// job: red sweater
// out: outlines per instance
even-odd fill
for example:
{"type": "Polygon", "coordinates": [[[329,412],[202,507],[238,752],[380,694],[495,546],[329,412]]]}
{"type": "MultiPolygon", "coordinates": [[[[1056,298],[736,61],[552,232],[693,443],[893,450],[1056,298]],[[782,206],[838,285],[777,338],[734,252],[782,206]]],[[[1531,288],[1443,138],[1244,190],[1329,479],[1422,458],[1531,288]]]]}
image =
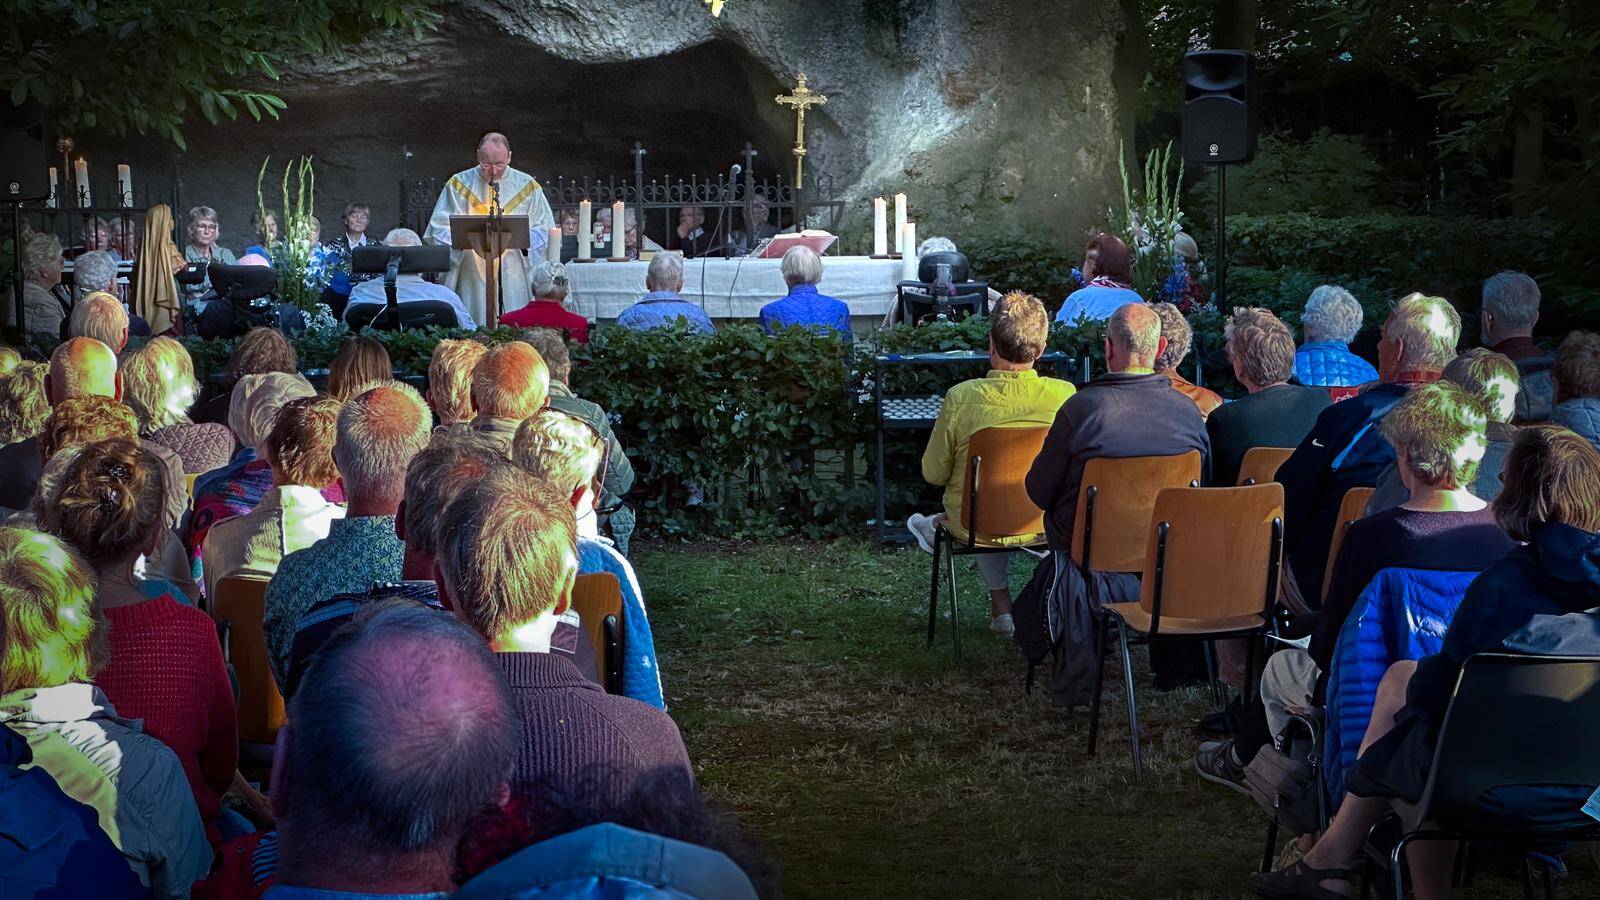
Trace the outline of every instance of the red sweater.
{"type": "Polygon", "coordinates": [[[221,843],[216,821],[222,796],[231,786],[237,763],[238,747],[235,703],[214,624],[208,615],[167,595],[133,605],[104,609],[109,626],[110,661],[95,679],[121,718],[142,719],[144,731],[166,744],[179,758],[194,794],[195,801],[213,845],[221,843]]]}
{"type": "Polygon", "coordinates": [[[535,299],[522,308],[502,315],[499,320],[500,324],[521,328],[544,327],[570,333],[572,340],[581,345],[587,342],[589,323],[584,317],[566,310],[559,301],[535,299]]]}

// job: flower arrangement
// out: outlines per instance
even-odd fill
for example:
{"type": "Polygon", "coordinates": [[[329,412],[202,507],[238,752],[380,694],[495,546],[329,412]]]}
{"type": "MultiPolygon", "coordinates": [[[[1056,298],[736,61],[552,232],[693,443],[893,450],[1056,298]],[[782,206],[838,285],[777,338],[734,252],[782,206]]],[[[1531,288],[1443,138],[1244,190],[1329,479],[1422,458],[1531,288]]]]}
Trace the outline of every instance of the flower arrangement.
{"type": "Polygon", "coordinates": [[[1169,141],[1165,146],[1151,151],[1145,158],[1141,186],[1135,187],[1130,180],[1123,156],[1119,152],[1119,167],[1122,183],[1122,209],[1108,209],[1108,228],[1125,242],[1132,252],[1131,273],[1133,289],[1146,299],[1172,302],[1186,310],[1190,305],[1188,268],[1173,246],[1182,229],[1179,199],[1183,174],[1183,161],[1178,158],[1176,172],[1172,171],[1173,144],[1169,141]]]}
{"type": "MultiPolygon", "coordinates": [[[[313,312],[320,293],[318,268],[321,264],[319,247],[314,240],[316,228],[314,221],[315,176],[311,156],[305,156],[285,164],[281,187],[283,217],[280,223],[281,239],[269,248],[272,265],[278,276],[278,295],[281,300],[291,303],[308,312],[313,312]]],[[[266,157],[258,172],[257,194],[259,215],[264,219],[267,210],[262,186],[270,157],[266,157]]]]}

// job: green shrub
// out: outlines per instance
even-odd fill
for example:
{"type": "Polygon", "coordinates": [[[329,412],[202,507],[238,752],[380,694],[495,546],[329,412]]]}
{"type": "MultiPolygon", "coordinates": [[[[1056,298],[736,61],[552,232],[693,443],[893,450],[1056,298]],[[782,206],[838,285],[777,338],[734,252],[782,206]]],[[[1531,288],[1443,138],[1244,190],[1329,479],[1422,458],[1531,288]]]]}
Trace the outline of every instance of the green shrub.
{"type": "MultiPolygon", "coordinates": [[[[1325,217],[1368,214],[1379,208],[1382,191],[1382,169],[1357,135],[1331,134],[1325,128],[1303,142],[1275,133],[1260,136],[1256,156],[1248,165],[1232,167],[1228,174],[1228,210],[1254,216],[1314,210],[1325,217]]],[[[1209,234],[1214,221],[1216,206],[1215,170],[1206,167],[1189,188],[1186,206],[1193,221],[1209,234]]]]}

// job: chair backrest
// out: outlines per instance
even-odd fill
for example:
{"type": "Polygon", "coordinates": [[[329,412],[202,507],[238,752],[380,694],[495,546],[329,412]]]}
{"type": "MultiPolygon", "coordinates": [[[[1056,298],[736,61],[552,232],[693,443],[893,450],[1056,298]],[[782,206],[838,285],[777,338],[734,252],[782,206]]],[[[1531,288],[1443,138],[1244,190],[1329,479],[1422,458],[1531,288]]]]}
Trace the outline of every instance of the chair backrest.
{"type": "Polygon", "coordinates": [[[1201,453],[1194,450],[1180,455],[1118,458],[1099,457],[1088,460],[1082,474],[1076,508],[1072,544],[1072,559],[1075,564],[1095,571],[1114,572],[1141,572],[1144,568],[1149,530],[1157,496],[1164,488],[1197,485],[1201,472],[1201,453]]]}
{"type": "Polygon", "coordinates": [[[1375,491],[1374,487],[1356,487],[1348,490],[1342,499],[1332,533],[1328,558],[1326,562],[1321,594],[1325,597],[1330,586],[1339,552],[1347,530],[1350,524],[1364,517],[1366,508],[1375,491]]]}
{"type": "Polygon", "coordinates": [[[1159,630],[1159,616],[1210,619],[1265,614],[1276,599],[1282,550],[1284,492],[1281,484],[1269,483],[1227,488],[1166,487],[1158,494],[1149,528],[1140,605],[1154,617],[1153,630],[1159,630]]]}
{"type": "Polygon", "coordinates": [[[225,651],[239,681],[238,714],[239,739],[246,743],[272,744],[286,717],[285,704],[271,673],[263,629],[265,591],[269,579],[234,576],[219,579],[210,612],[225,637],[225,651]]]}
{"type": "Polygon", "coordinates": [[[1241,460],[1237,481],[1237,485],[1263,484],[1274,480],[1277,470],[1292,454],[1295,448],[1266,447],[1251,447],[1241,460]]]}
{"type": "Polygon", "coordinates": [[[617,576],[608,572],[577,575],[572,596],[572,606],[578,612],[582,626],[591,644],[604,686],[608,693],[621,694],[623,656],[621,638],[624,613],[622,592],[617,576]]]}
{"type": "MultiPolygon", "coordinates": [[[[1459,824],[1471,821],[1475,812],[1501,798],[1484,795],[1500,787],[1537,786],[1543,791],[1560,786],[1580,786],[1587,791],[1600,784],[1600,755],[1595,750],[1600,724],[1600,657],[1569,657],[1480,653],[1466,659],[1442,725],[1423,798],[1424,809],[1441,820],[1459,824]]],[[[1575,819],[1583,820],[1576,808],[1581,799],[1571,807],[1575,819]]]]}
{"type": "Polygon", "coordinates": [[[1039,534],[1044,533],[1043,512],[1030,499],[1026,490],[1025,478],[1049,430],[1048,426],[1006,428],[992,427],[979,430],[969,440],[968,462],[962,496],[961,525],[971,536],[994,537],[1039,534]]]}

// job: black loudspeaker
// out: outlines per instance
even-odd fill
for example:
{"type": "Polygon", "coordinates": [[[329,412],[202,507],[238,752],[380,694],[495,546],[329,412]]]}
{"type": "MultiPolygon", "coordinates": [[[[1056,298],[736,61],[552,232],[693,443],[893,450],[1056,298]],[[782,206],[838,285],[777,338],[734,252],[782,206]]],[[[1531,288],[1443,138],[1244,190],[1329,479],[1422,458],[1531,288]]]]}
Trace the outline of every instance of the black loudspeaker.
{"type": "Polygon", "coordinates": [[[1203,164],[1247,163],[1252,159],[1256,148],[1256,120],[1254,106],[1254,58],[1252,53],[1235,50],[1201,50],[1184,55],[1185,100],[1182,124],[1183,159],[1188,163],[1203,164]]]}
{"type": "Polygon", "coordinates": [[[0,202],[14,202],[41,200],[49,196],[47,153],[42,118],[12,107],[0,114],[0,202]]]}

